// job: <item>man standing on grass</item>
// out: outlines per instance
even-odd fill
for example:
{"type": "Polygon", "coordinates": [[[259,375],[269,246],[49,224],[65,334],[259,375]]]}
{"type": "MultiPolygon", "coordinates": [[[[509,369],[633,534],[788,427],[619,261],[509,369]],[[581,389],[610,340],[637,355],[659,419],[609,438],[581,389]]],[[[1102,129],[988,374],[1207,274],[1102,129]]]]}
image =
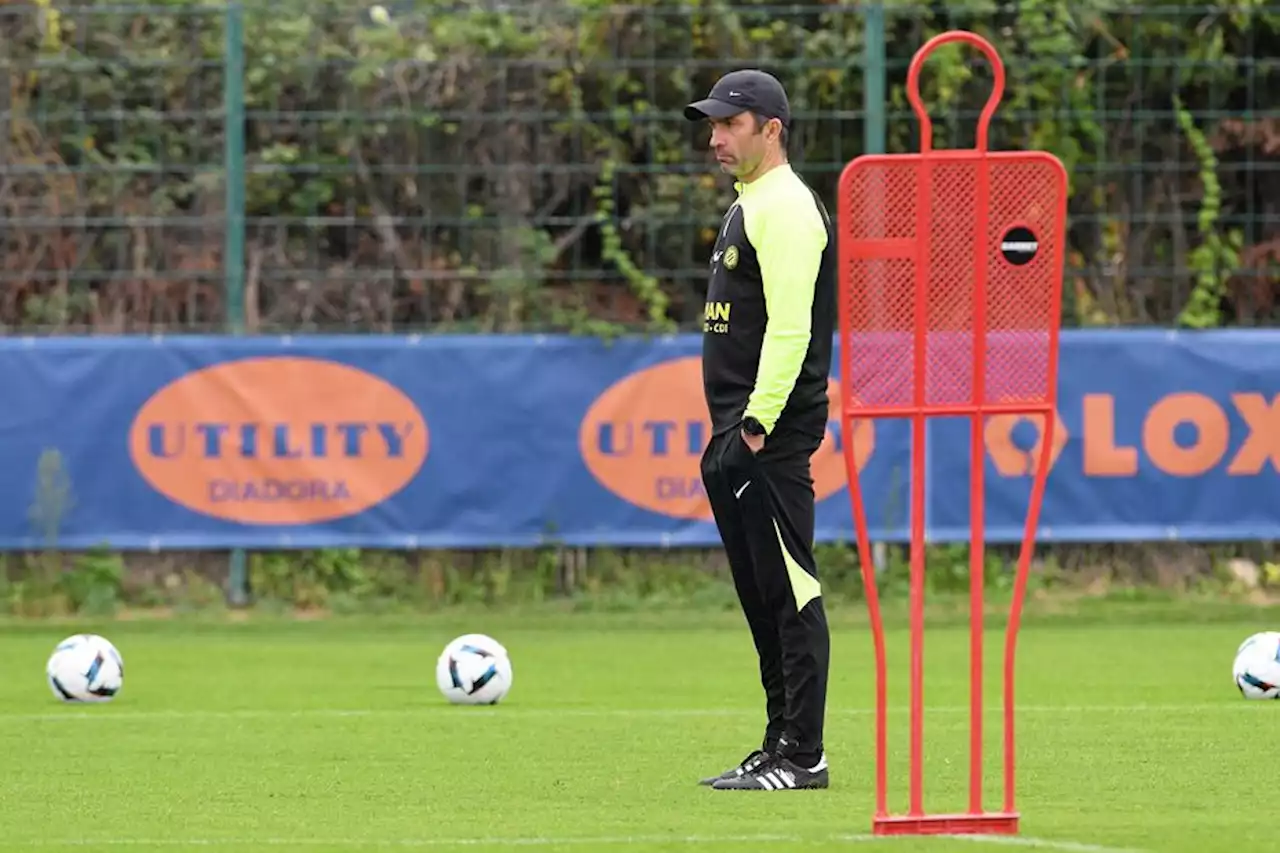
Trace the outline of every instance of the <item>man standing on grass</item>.
{"type": "Polygon", "coordinates": [[[786,151],[791,122],[788,99],[778,79],[759,71],[742,69],[723,76],[706,99],[686,106],[685,117],[710,123],[711,145],[722,170],[734,176],[738,198],[724,216],[713,251],[704,316],[703,378],[714,433],[701,461],[702,478],[731,567],[734,583],[757,650],[768,719],[762,745],[734,768],[701,782],[716,789],[783,790],[829,787],[823,737],[829,661],[829,634],[813,552],[815,505],[810,459],[823,440],[828,417],[828,388],[836,306],[836,239],[825,206],[790,168],[786,151]]]}

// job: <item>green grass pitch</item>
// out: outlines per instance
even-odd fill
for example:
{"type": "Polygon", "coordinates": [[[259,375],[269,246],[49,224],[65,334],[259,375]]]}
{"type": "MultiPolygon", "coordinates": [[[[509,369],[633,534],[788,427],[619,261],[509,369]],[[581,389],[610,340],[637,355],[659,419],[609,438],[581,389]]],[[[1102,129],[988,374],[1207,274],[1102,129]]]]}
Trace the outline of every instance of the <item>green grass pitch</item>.
{"type": "MultiPolygon", "coordinates": [[[[1274,703],[1243,701],[1230,682],[1230,658],[1244,635],[1274,626],[1262,610],[1205,616],[1194,608],[1152,604],[1092,616],[1029,618],[1021,635],[1018,684],[1019,802],[1024,824],[1018,839],[871,839],[873,743],[871,642],[862,609],[848,604],[833,614],[833,660],[827,741],[833,788],[817,792],[715,792],[695,785],[697,778],[732,764],[759,738],[762,714],[750,637],[737,613],[603,614],[485,614],[294,621],[278,619],[0,624],[0,851],[224,851],[511,850],[734,850],[977,851],[1016,847],[1072,853],[1201,853],[1271,849],[1274,833],[1259,797],[1271,772],[1274,703]],[[516,684],[506,703],[493,708],[448,707],[434,687],[434,659],[445,642],[465,630],[491,633],[512,651],[516,684]],[[45,659],[59,638],[78,630],[102,632],[119,646],[126,661],[125,689],[113,703],[89,707],[58,704],[42,680],[45,659]]],[[[926,805],[932,811],[964,808],[967,765],[967,630],[954,623],[930,625],[927,641],[926,805]]],[[[906,806],[906,633],[897,617],[888,636],[895,675],[890,687],[893,807],[906,806]]],[[[1003,630],[996,622],[988,635],[988,805],[998,807],[999,741],[998,672],[1003,630]]]]}

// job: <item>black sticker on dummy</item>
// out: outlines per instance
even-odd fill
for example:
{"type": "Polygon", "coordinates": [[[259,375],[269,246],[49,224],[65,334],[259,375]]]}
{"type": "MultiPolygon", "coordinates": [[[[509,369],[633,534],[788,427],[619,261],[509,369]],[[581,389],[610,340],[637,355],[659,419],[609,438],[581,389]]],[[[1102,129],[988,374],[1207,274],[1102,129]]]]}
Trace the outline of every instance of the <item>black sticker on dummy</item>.
{"type": "Polygon", "coordinates": [[[1019,266],[1027,264],[1034,259],[1039,247],[1038,241],[1034,233],[1028,228],[1021,226],[1016,226],[1007,231],[1000,244],[1000,249],[1003,256],[1009,263],[1019,266]]]}

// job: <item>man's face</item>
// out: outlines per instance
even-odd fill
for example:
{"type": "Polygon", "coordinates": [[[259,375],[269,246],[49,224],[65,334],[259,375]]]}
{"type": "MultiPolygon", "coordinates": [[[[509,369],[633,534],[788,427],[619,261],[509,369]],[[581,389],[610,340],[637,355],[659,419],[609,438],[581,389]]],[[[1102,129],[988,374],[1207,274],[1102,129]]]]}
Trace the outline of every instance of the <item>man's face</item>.
{"type": "Polygon", "coordinates": [[[736,177],[753,174],[765,156],[771,137],[776,135],[775,129],[769,126],[777,122],[770,121],[763,128],[751,112],[743,112],[726,119],[710,119],[711,133],[710,146],[723,170],[736,177]]]}

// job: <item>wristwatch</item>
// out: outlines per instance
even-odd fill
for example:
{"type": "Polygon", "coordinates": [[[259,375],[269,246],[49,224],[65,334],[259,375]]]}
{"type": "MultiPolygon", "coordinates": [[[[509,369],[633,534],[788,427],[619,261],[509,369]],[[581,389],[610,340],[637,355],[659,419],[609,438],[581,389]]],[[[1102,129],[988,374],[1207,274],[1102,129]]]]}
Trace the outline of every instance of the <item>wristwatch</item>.
{"type": "Polygon", "coordinates": [[[767,433],[764,427],[754,416],[747,416],[742,423],[742,429],[747,435],[756,436],[763,436],[767,433]]]}

